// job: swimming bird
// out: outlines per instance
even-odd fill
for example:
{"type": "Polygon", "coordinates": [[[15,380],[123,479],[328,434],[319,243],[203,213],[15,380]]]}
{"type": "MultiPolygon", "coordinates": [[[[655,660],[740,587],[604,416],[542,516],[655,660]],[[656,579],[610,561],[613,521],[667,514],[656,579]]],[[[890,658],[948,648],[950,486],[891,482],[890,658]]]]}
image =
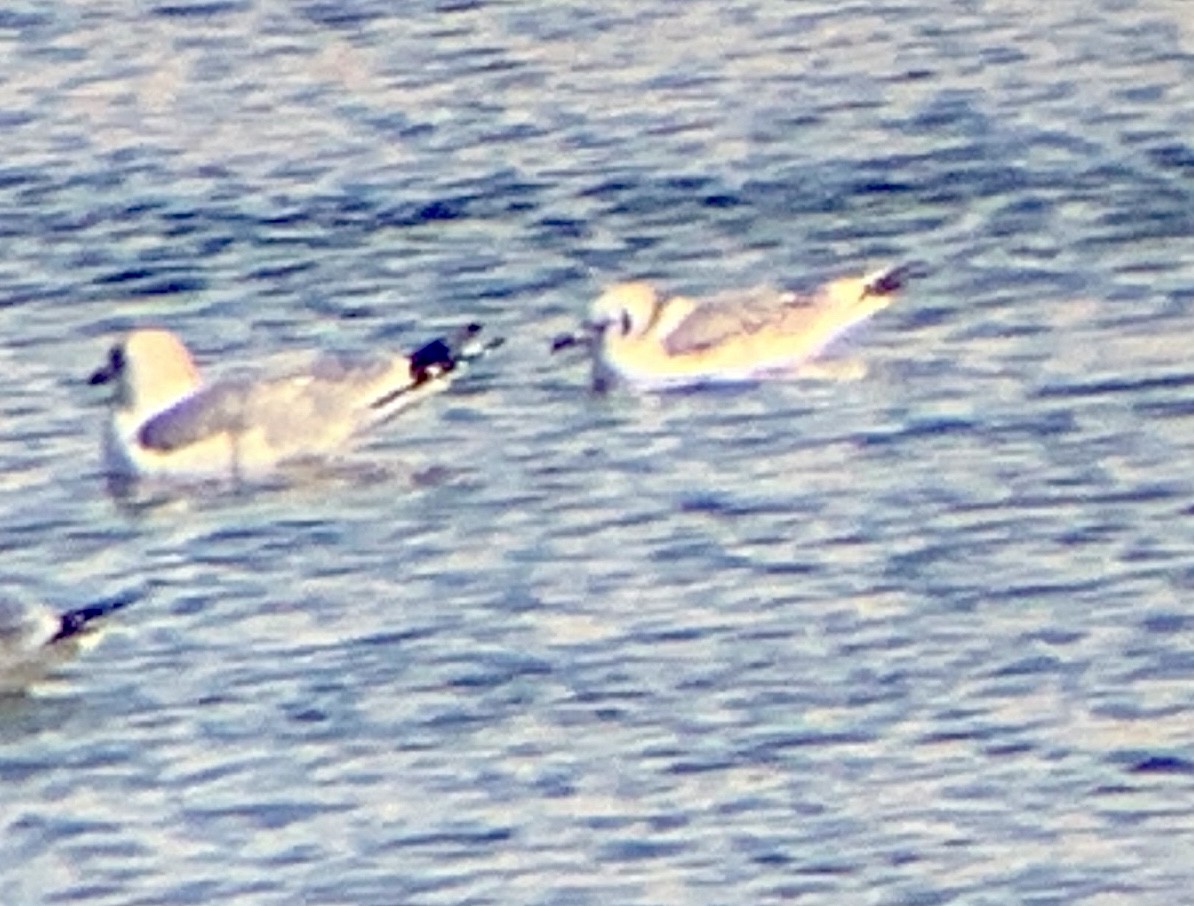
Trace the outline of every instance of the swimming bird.
{"type": "Polygon", "coordinates": [[[470,323],[450,335],[430,341],[412,353],[358,361],[327,355],[317,358],[309,367],[264,377],[230,377],[205,384],[185,344],[174,333],[158,328],[133,330],[110,348],[106,362],[90,376],[89,384],[112,386],[110,415],[104,433],[104,462],[110,477],[121,479],[144,477],[207,479],[259,477],[288,462],[326,459],[345,449],[355,438],[444,387],[470,362],[500,344],[501,340],[480,341],[481,326],[470,323]]]}
{"type": "Polygon", "coordinates": [[[59,612],[44,604],[23,603],[9,598],[0,599],[0,695],[16,694],[50,677],[56,668],[96,641],[105,618],[134,601],[133,595],[124,595],[100,601],[75,609],[59,612]]]}
{"type": "Polygon", "coordinates": [[[723,293],[699,299],[682,296],[662,297],[651,284],[642,281],[619,283],[605,290],[595,301],[582,333],[561,335],[553,342],[552,351],[578,345],[590,348],[599,387],[614,378],[647,389],[797,375],[844,332],[888,306],[909,278],[920,273],[921,265],[907,264],[858,277],[834,280],[807,294],[767,287],[723,293]]]}

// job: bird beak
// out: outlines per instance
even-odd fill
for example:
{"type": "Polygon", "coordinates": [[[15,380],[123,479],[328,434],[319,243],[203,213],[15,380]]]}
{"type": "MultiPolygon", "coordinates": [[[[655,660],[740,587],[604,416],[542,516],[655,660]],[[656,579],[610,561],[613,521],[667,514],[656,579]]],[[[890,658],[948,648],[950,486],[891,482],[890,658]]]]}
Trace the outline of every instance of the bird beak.
{"type": "Polygon", "coordinates": [[[573,346],[580,345],[586,345],[584,341],[585,338],[575,333],[563,333],[555,337],[552,342],[550,348],[550,353],[555,353],[573,346]]]}
{"type": "Polygon", "coordinates": [[[88,379],[88,385],[95,386],[106,384],[113,380],[117,376],[115,371],[110,365],[106,365],[99,368],[90,375],[88,379]]]}
{"type": "Polygon", "coordinates": [[[119,378],[125,367],[125,355],[123,349],[119,346],[113,346],[109,351],[105,363],[89,376],[88,383],[93,386],[106,384],[119,378]]]}
{"type": "Polygon", "coordinates": [[[586,321],[581,324],[580,330],[572,333],[563,333],[554,338],[549,351],[553,353],[575,346],[592,347],[600,338],[609,322],[605,321],[586,321]]]}

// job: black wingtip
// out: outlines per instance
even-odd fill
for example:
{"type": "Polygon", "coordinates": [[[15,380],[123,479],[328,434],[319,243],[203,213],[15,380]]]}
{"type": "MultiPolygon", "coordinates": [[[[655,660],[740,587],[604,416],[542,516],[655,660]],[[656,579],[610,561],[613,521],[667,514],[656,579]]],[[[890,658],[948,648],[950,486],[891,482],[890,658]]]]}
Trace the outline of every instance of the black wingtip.
{"type": "Polygon", "coordinates": [[[383,410],[399,397],[424,384],[456,369],[463,363],[470,362],[503,344],[503,338],[495,338],[483,343],[474,343],[474,338],[483,330],[483,326],[471,321],[447,336],[434,339],[415,350],[409,357],[409,371],[412,384],[387,394],[372,402],[370,407],[383,410]]]}
{"type": "Polygon", "coordinates": [[[912,261],[889,269],[872,280],[865,288],[865,295],[875,295],[879,296],[891,294],[903,288],[910,280],[917,279],[927,276],[930,270],[926,262],[920,261],[912,261]]]}
{"type": "Polygon", "coordinates": [[[409,367],[412,378],[416,384],[453,369],[456,365],[457,358],[452,346],[446,338],[438,338],[427,343],[411,354],[409,367]]]}
{"type": "Polygon", "coordinates": [[[132,603],[138,596],[130,592],[113,598],[97,602],[64,612],[61,616],[58,631],[50,638],[48,645],[82,634],[92,627],[93,623],[132,603]]]}
{"type": "Polygon", "coordinates": [[[457,363],[473,361],[504,344],[506,340],[502,337],[491,337],[483,342],[475,341],[476,336],[483,330],[483,326],[476,323],[471,323],[459,329],[453,337],[451,343],[457,363]]]}
{"type": "Polygon", "coordinates": [[[434,339],[416,350],[410,357],[410,373],[415,386],[455,369],[462,363],[472,361],[504,344],[504,338],[496,337],[482,343],[475,342],[475,338],[483,331],[483,325],[471,321],[446,336],[434,339]]]}

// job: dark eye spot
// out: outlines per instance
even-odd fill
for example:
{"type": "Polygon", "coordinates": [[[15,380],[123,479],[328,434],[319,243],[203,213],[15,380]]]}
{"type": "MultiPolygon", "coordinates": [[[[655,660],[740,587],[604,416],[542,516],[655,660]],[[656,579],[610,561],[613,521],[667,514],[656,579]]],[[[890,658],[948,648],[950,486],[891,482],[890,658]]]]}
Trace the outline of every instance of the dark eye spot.
{"type": "Polygon", "coordinates": [[[125,355],[121,346],[117,345],[111,348],[109,354],[109,367],[113,373],[120,373],[125,367],[125,355]]]}
{"type": "Polygon", "coordinates": [[[621,332],[624,337],[630,333],[632,326],[632,321],[629,313],[624,309],[621,313],[621,332]]]}

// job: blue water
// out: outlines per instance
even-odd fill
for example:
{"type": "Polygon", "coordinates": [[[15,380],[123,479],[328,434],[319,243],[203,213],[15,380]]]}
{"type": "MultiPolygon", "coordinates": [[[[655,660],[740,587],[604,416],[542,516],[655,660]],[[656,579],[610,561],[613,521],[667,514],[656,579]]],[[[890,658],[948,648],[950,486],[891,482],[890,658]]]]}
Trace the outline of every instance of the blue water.
{"type": "Polygon", "coordinates": [[[148,592],[52,694],[0,705],[0,899],[5,904],[746,904],[1166,904],[1187,902],[1194,879],[1194,522],[1194,367],[1194,27],[1187,0],[744,2],[104,2],[16,5],[0,12],[0,546],[9,588],[70,607],[115,588],[148,592]],[[83,384],[117,330],[151,322],[175,328],[208,366],[309,346],[405,348],[465,319],[480,320],[509,342],[449,393],[404,416],[365,450],[367,476],[132,506],[109,495],[98,466],[101,405],[83,384]],[[820,279],[914,257],[933,270],[853,340],[871,372],[862,382],[777,384],[655,397],[591,393],[583,363],[545,351],[609,280],[645,276],[686,292],[820,279]]]}

